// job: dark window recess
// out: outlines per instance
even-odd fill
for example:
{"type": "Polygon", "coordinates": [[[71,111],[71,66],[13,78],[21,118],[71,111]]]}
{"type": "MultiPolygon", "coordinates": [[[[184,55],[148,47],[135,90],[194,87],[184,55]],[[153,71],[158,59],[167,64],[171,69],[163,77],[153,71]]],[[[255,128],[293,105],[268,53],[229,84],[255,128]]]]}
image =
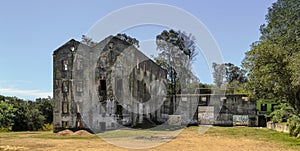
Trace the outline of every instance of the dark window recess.
{"type": "Polygon", "coordinates": [[[63,71],[68,71],[68,60],[64,60],[62,61],[63,71]]]}
{"type": "Polygon", "coordinates": [[[67,102],[63,102],[62,105],[62,113],[64,114],[68,114],[69,110],[69,104],[67,102]]]}
{"type": "Polygon", "coordinates": [[[67,121],[62,121],[62,127],[64,128],[68,128],[69,126],[69,122],[67,121]]]}
{"type": "Polygon", "coordinates": [[[143,94],[146,94],[147,92],[147,87],[145,82],[143,85],[143,94]]]}
{"type": "Polygon", "coordinates": [[[68,82],[66,81],[64,81],[62,85],[62,91],[65,93],[69,92],[68,91],[68,82]]]}
{"type": "Polygon", "coordinates": [[[116,87],[117,91],[116,92],[118,93],[116,93],[118,97],[121,97],[122,96],[123,84],[122,79],[119,79],[118,78],[116,87]]]}
{"type": "Polygon", "coordinates": [[[261,111],[267,111],[267,104],[261,104],[261,111]]]}
{"type": "Polygon", "coordinates": [[[100,80],[99,92],[100,96],[105,96],[106,94],[106,80],[100,80]]]}
{"type": "Polygon", "coordinates": [[[114,62],[114,58],[115,60],[114,56],[114,52],[112,51],[110,51],[109,56],[110,62],[114,62]]]}
{"type": "Polygon", "coordinates": [[[144,75],[146,75],[146,62],[144,62],[144,75]]]}
{"type": "Polygon", "coordinates": [[[275,109],[275,106],[277,106],[277,104],[272,104],[271,109],[272,113],[275,109]]]}

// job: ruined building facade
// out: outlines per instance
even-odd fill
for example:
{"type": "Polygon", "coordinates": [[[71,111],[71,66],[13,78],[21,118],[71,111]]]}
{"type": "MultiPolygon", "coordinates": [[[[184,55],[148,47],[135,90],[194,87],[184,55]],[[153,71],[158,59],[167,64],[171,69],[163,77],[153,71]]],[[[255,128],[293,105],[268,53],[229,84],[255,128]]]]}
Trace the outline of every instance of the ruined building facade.
{"type": "Polygon", "coordinates": [[[160,107],[164,100],[163,96],[158,94],[164,94],[163,86],[166,76],[166,71],[152,61],[131,44],[116,37],[110,36],[91,47],[74,40],[71,40],[54,51],[53,56],[53,86],[54,108],[54,133],[66,128],[71,129],[87,129],[96,133],[109,129],[114,129],[123,126],[134,126],[147,120],[157,124],[166,120],[162,115],[166,112],[160,107]]]}

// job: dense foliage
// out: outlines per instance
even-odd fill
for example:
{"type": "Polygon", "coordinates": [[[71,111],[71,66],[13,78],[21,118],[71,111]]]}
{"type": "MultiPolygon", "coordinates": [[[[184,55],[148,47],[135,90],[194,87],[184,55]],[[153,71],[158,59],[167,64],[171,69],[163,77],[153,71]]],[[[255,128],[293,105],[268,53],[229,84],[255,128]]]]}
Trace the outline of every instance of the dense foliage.
{"type": "Polygon", "coordinates": [[[276,100],[280,103],[286,102],[289,104],[281,104],[271,115],[273,122],[281,122],[287,119],[289,126],[291,135],[298,136],[300,132],[300,122],[299,118],[300,108],[300,30],[300,0],[278,0],[268,9],[268,13],[266,16],[266,24],[260,26],[261,36],[259,40],[251,45],[251,50],[247,52],[243,62],[243,65],[248,72],[249,81],[247,84],[247,88],[251,93],[253,98],[271,98],[276,100]],[[286,109],[288,105],[292,107],[293,112],[287,113],[286,109]]]}
{"type": "Polygon", "coordinates": [[[268,9],[268,13],[266,16],[266,20],[267,24],[263,24],[260,28],[261,34],[260,40],[252,44],[251,50],[247,52],[244,60],[243,65],[248,72],[249,81],[247,85],[248,90],[252,91],[252,96],[259,98],[272,98],[281,101],[287,101],[299,114],[300,110],[300,63],[300,40],[300,0],[279,0],[268,9]]]}
{"type": "Polygon", "coordinates": [[[159,53],[155,60],[157,64],[167,71],[168,94],[174,94],[185,93],[188,91],[187,86],[193,84],[191,83],[198,82],[198,78],[194,74],[192,71],[192,64],[197,54],[195,48],[194,37],[190,34],[188,35],[184,32],[179,31],[175,31],[171,29],[170,31],[164,30],[160,34],[156,36],[156,41],[157,49],[159,53]]]}
{"type": "Polygon", "coordinates": [[[235,65],[231,63],[225,63],[221,64],[213,63],[212,65],[214,72],[213,70],[213,75],[214,83],[218,88],[222,88],[226,89],[226,92],[229,93],[245,93],[244,88],[245,83],[249,80],[247,79],[246,75],[246,71],[235,65]]]}
{"type": "Polygon", "coordinates": [[[43,129],[44,124],[51,124],[53,121],[53,100],[50,98],[39,98],[35,100],[37,101],[25,101],[21,99],[14,97],[9,97],[1,96],[0,94],[0,129],[4,130],[23,131],[27,131],[38,130],[43,129]]]}

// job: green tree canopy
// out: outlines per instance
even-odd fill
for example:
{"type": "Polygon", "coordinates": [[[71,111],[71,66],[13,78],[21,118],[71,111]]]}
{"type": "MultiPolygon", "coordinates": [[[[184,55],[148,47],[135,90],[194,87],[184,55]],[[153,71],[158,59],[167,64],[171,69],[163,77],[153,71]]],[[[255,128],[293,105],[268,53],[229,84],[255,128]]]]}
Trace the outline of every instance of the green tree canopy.
{"type": "Polygon", "coordinates": [[[226,88],[228,94],[229,93],[245,93],[244,90],[244,85],[248,80],[246,76],[246,71],[235,65],[231,63],[225,63],[221,64],[213,63],[212,66],[214,70],[213,75],[215,85],[219,88],[222,87],[222,88],[226,88]]]}
{"type": "Polygon", "coordinates": [[[1,101],[0,99],[0,128],[3,127],[9,127],[14,125],[14,121],[13,118],[15,117],[15,113],[16,109],[13,105],[8,103],[4,101],[1,101]]]}
{"type": "Polygon", "coordinates": [[[191,34],[187,35],[187,33],[179,31],[175,31],[171,29],[170,31],[165,30],[160,34],[156,36],[157,49],[159,52],[158,57],[154,58],[157,64],[159,65],[167,71],[168,87],[168,94],[177,93],[185,93],[187,90],[187,85],[192,83],[200,81],[199,80],[192,71],[192,64],[197,54],[195,47],[195,42],[194,44],[195,38],[191,34]]]}
{"type": "Polygon", "coordinates": [[[299,61],[300,41],[300,0],[278,0],[268,9],[268,13],[266,16],[266,24],[260,26],[261,36],[259,40],[251,45],[251,50],[246,53],[246,56],[243,61],[243,65],[248,73],[249,81],[246,87],[252,92],[252,96],[259,98],[274,98],[281,101],[285,100],[299,112],[300,110],[300,84],[299,86],[300,65],[299,61]]]}

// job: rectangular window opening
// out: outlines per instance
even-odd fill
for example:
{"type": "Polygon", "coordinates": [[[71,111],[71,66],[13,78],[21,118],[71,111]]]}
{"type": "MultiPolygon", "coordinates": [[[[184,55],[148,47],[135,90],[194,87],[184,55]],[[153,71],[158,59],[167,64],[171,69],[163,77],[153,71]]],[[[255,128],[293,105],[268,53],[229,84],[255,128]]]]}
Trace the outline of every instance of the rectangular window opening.
{"type": "Polygon", "coordinates": [[[62,113],[64,114],[68,114],[69,110],[69,104],[67,102],[63,102],[62,105],[62,113]]]}
{"type": "Polygon", "coordinates": [[[63,60],[62,62],[63,66],[63,70],[66,71],[68,70],[68,60],[63,60]]]}
{"type": "Polygon", "coordinates": [[[261,104],[261,111],[267,111],[267,104],[261,104]]]}
{"type": "Polygon", "coordinates": [[[65,128],[69,128],[69,122],[67,121],[62,121],[62,127],[65,128]]]}

